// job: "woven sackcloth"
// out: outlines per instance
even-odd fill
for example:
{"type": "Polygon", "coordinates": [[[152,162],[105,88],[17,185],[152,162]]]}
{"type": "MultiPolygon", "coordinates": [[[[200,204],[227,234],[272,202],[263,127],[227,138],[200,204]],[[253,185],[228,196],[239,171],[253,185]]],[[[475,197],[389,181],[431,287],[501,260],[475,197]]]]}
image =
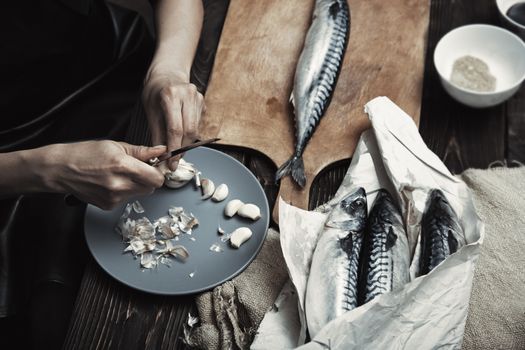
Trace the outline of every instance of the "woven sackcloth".
{"type": "Polygon", "coordinates": [[[274,301],[288,278],[285,262],[281,251],[278,231],[269,228],[264,245],[256,258],[245,271],[235,278],[215,288],[211,291],[199,295],[196,300],[198,312],[201,324],[192,330],[190,335],[186,340],[188,344],[195,348],[208,350],[225,349],[248,349],[252,341],[257,329],[265,314],[272,306],[274,301]]]}
{"type": "Polygon", "coordinates": [[[496,168],[488,170],[467,170],[462,174],[462,178],[473,192],[477,212],[486,225],[485,239],[481,247],[479,260],[476,266],[463,343],[463,350],[484,349],[525,349],[525,167],[508,169],[504,168],[496,168]]]}

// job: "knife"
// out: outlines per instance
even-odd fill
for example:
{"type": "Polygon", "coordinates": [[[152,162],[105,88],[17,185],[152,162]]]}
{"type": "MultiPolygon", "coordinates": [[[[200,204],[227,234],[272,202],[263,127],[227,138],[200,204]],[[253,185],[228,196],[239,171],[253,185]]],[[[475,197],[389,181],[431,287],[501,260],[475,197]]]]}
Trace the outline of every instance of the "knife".
{"type": "Polygon", "coordinates": [[[167,152],[158,157],[153,158],[148,160],[148,164],[154,167],[158,166],[160,163],[177,155],[198,147],[216,142],[220,140],[220,138],[213,138],[194,143],[169,152],[167,152]]]}

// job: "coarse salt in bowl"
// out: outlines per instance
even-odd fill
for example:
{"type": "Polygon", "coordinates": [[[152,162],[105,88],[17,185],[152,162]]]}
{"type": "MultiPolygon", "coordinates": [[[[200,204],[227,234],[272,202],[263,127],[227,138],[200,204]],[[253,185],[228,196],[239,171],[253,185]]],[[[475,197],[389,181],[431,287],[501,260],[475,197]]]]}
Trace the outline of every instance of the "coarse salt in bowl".
{"type": "Polygon", "coordinates": [[[525,45],[519,37],[512,33],[499,27],[482,24],[461,26],[449,32],[439,41],[434,52],[434,63],[444,88],[454,99],[466,105],[477,108],[490,107],[501,103],[511,97],[519,88],[525,77],[525,45]],[[472,56],[483,61],[488,65],[490,72],[496,79],[495,91],[487,92],[476,91],[455,85],[451,81],[452,68],[455,61],[463,56],[472,56]]]}

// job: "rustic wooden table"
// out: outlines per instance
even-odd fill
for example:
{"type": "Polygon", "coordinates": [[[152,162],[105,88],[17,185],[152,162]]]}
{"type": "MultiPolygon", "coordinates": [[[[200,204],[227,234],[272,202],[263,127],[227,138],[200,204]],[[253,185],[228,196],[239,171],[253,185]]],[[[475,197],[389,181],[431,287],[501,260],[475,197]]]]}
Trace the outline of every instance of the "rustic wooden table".
{"type": "MultiPolygon", "coordinates": [[[[428,146],[442,159],[452,172],[459,173],[468,168],[486,168],[493,164],[506,163],[510,166],[525,161],[525,88],[521,89],[511,100],[499,106],[481,110],[470,109],[455,102],[442,89],[432,61],[432,54],[438,40],[448,31],[461,25],[473,23],[499,24],[494,0],[479,0],[474,3],[468,0],[432,0],[431,5],[427,49],[425,61],[425,70],[420,127],[420,131],[428,146]]],[[[64,345],[67,349],[175,349],[183,347],[181,340],[182,325],[194,304],[194,297],[165,297],[146,294],[131,289],[113,280],[98,267],[95,262],[89,261],[84,275],[64,345]]],[[[205,1],[205,24],[191,78],[204,93],[206,87],[229,0],[205,1]]],[[[262,155],[235,149],[221,148],[227,153],[242,161],[259,179],[271,204],[275,202],[277,190],[273,178],[276,167],[262,155]]],[[[332,166],[320,174],[312,186],[309,207],[314,208],[330,199],[337,189],[349,164],[348,160],[332,166]]],[[[129,132],[129,142],[147,142],[147,129],[141,114],[137,113],[129,132]]]]}

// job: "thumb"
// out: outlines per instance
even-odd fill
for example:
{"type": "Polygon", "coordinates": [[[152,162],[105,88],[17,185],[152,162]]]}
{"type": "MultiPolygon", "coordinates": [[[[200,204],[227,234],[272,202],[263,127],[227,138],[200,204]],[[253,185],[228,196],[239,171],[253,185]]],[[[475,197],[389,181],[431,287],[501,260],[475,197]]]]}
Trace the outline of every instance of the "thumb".
{"type": "Polygon", "coordinates": [[[150,147],[138,145],[133,145],[122,142],[120,144],[124,147],[125,151],[128,155],[133,157],[142,161],[147,161],[152,158],[157,157],[161,155],[166,152],[167,148],[163,145],[159,145],[154,147],[150,147]]]}

